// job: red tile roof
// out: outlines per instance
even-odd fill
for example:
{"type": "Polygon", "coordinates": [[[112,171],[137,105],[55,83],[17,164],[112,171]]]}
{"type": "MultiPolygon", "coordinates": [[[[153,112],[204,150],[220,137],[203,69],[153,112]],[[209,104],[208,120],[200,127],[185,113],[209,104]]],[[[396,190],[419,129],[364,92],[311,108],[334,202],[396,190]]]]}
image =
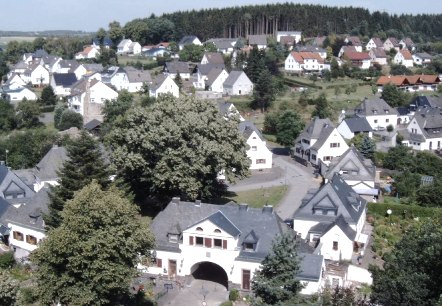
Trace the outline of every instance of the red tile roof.
{"type": "Polygon", "coordinates": [[[348,58],[348,59],[353,61],[360,60],[370,60],[371,58],[367,52],[359,52],[347,51],[344,53],[344,57],[348,58]]]}
{"type": "Polygon", "coordinates": [[[408,84],[410,84],[405,76],[381,76],[377,81],[376,85],[385,85],[390,83],[396,85],[396,86],[400,86],[408,84]]]}
{"type": "Polygon", "coordinates": [[[404,50],[400,50],[401,53],[405,60],[413,60],[412,54],[409,51],[405,49],[404,50]]]}

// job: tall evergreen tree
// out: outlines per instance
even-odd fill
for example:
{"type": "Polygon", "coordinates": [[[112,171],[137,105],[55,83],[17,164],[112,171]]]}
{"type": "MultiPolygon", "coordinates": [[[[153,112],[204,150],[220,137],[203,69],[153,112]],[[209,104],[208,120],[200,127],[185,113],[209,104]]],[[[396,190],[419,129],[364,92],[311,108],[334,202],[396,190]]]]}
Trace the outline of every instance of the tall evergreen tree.
{"type": "Polygon", "coordinates": [[[277,90],[275,84],[274,78],[268,70],[264,68],[259,75],[254,87],[253,96],[252,106],[256,108],[260,108],[263,113],[272,103],[275,99],[277,90]]]}
{"type": "Polygon", "coordinates": [[[104,163],[101,151],[97,142],[83,130],[80,137],[67,146],[67,160],[63,163],[63,167],[59,174],[59,185],[51,188],[49,195],[50,201],[48,206],[49,210],[48,214],[44,216],[45,223],[50,228],[56,228],[60,225],[62,218],[60,214],[64,207],[67,200],[72,199],[75,191],[79,190],[95,179],[101,186],[106,187],[109,182],[109,174],[104,163]]]}
{"type": "Polygon", "coordinates": [[[285,233],[275,238],[272,249],[262,262],[262,267],[255,275],[252,282],[252,289],[258,300],[256,305],[264,306],[271,305],[295,305],[298,299],[298,295],[303,286],[296,277],[300,270],[300,259],[297,254],[297,248],[298,244],[291,233],[285,233]]]}
{"type": "Polygon", "coordinates": [[[312,114],[313,117],[318,117],[322,119],[330,117],[331,113],[325,93],[321,93],[319,97],[315,100],[315,109],[312,114]]]}
{"type": "Polygon", "coordinates": [[[41,105],[55,105],[57,101],[57,97],[54,92],[51,86],[46,86],[42,91],[41,97],[39,101],[41,105]]]}
{"type": "Polygon", "coordinates": [[[365,134],[362,139],[359,146],[357,147],[362,154],[365,158],[372,159],[374,155],[374,153],[376,149],[376,145],[374,141],[365,134]]]}

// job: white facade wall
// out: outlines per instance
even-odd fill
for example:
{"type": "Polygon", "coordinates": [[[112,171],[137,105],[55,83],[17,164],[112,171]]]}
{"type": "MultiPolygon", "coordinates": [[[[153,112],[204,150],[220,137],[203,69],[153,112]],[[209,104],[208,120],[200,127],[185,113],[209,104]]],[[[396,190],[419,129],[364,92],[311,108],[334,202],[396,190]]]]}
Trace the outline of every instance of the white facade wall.
{"type": "Polygon", "coordinates": [[[291,54],[289,54],[285,61],[284,68],[287,71],[297,72],[301,72],[303,70],[301,64],[296,61],[291,54]]]}
{"type": "Polygon", "coordinates": [[[311,162],[317,165],[319,164],[319,159],[321,159],[324,163],[328,165],[331,160],[326,160],[327,155],[334,158],[341,156],[348,148],[347,144],[343,138],[335,128],[334,130],[318,151],[311,150],[311,162]],[[331,147],[331,143],[339,143],[338,147],[331,147]],[[314,154],[316,155],[316,159],[313,159],[312,156],[314,154]]]}
{"type": "Polygon", "coordinates": [[[9,92],[8,95],[10,99],[10,101],[20,101],[24,99],[25,98],[28,100],[33,100],[33,101],[37,100],[38,97],[37,96],[34,92],[27,88],[23,88],[21,91],[17,92],[9,92]]]}
{"type": "Polygon", "coordinates": [[[49,75],[49,71],[42,66],[40,65],[38,65],[31,73],[29,82],[30,81],[33,85],[37,86],[42,85],[49,85],[50,79],[49,75]]]}
{"type": "Polygon", "coordinates": [[[225,86],[223,88],[224,94],[231,95],[251,95],[253,92],[253,84],[243,72],[241,75],[233,85],[232,87],[228,86],[229,87],[225,86]]]}
{"type": "Polygon", "coordinates": [[[98,82],[90,88],[90,102],[93,103],[98,103],[102,104],[107,100],[113,100],[117,99],[118,95],[119,94],[108,86],[101,82],[98,82]]]}
{"type": "Polygon", "coordinates": [[[293,228],[296,233],[301,236],[302,239],[307,239],[308,233],[311,228],[319,223],[318,221],[310,220],[300,220],[294,219],[294,224],[293,228]]]}
{"type": "Polygon", "coordinates": [[[222,70],[222,71],[215,81],[212,84],[210,88],[213,92],[223,93],[224,87],[223,89],[223,85],[225,81],[228,77],[229,75],[227,71],[226,70],[222,70]]]}
{"type": "Polygon", "coordinates": [[[29,252],[31,252],[36,249],[39,245],[34,245],[27,242],[25,237],[29,235],[35,237],[37,240],[37,244],[43,239],[46,237],[45,233],[41,231],[39,231],[13,223],[9,222],[7,226],[11,229],[10,232],[9,242],[11,246],[14,246],[20,248],[29,252]],[[23,234],[23,239],[22,241],[18,240],[15,239],[13,233],[15,231],[19,232],[23,234]]]}
{"type": "Polygon", "coordinates": [[[160,87],[155,90],[150,90],[150,96],[156,97],[157,99],[159,95],[164,94],[171,94],[175,97],[179,97],[179,89],[178,85],[174,82],[170,76],[168,76],[161,85],[160,87]]]}
{"type": "Polygon", "coordinates": [[[379,115],[367,116],[365,117],[372,128],[373,130],[377,130],[381,128],[385,128],[389,125],[392,125],[395,129],[397,125],[397,114],[391,114],[389,115],[379,115]]]}
{"type": "Polygon", "coordinates": [[[247,150],[247,155],[252,162],[249,169],[265,169],[272,168],[272,153],[267,147],[265,141],[262,141],[255,131],[253,132],[247,140],[247,143],[250,147],[248,151],[247,150]]]}
{"type": "Polygon", "coordinates": [[[126,73],[122,72],[117,72],[111,79],[111,84],[119,91],[126,89],[126,91],[129,87],[129,81],[126,73]]]}
{"type": "Polygon", "coordinates": [[[335,226],[331,229],[321,237],[321,255],[323,255],[325,259],[336,261],[345,260],[351,260],[353,252],[353,243],[338,226],[335,226]],[[338,246],[337,250],[334,250],[333,247],[334,242],[338,242],[338,246]]]}

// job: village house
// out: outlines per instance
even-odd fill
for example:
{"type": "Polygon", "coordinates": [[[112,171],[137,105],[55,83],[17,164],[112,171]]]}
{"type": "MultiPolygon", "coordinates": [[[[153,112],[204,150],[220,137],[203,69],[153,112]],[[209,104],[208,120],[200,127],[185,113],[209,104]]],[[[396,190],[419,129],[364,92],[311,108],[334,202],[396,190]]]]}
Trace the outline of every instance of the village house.
{"type": "Polygon", "coordinates": [[[346,118],[338,125],[337,129],[340,134],[346,139],[351,139],[355,136],[359,134],[365,134],[369,137],[371,138],[373,129],[372,128],[365,117],[349,117],[351,118],[346,118]]]}
{"type": "Polygon", "coordinates": [[[427,91],[437,91],[437,88],[441,82],[439,76],[435,75],[413,75],[411,76],[380,76],[376,83],[378,88],[378,92],[382,92],[383,88],[386,84],[392,84],[404,91],[410,92],[427,91]]]}
{"type": "Polygon", "coordinates": [[[412,55],[413,61],[413,62],[415,65],[424,66],[424,67],[431,63],[433,58],[431,55],[425,52],[421,52],[423,53],[416,53],[412,55]]]}
{"type": "Polygon", "coordinates": [[[402,50],[400,50],[398,51],[393,59],[393,63],[407,67],[413,67],[413,58],[410,52],[406,49],[402,50]]]}
{"type": "Polygon", "coordinates": [[[253,92],[253,84],[244,71],[231,71],[228,77],[225,81],[223,85],[223,93],[230,96],[235,95],[251,95],[253,92]]]}
{"type": "Polygon", "coordinates": [[[343,53],[354,52],[360,52],[362,51],[357,51],[356,47],[351,45],[344,45],[344,47],[343,45],[339,51],[338,56],[340,59],[345,54],[343,53]]]}
{"type": "Polygon", "coordinates": [[[137,42],[133,42],[132,40],[128,39],[124,39],[118,44],[117,49],[117,54],[131,54],[136,55],[141,53],[141,45],[137,42]]]}
{"type": "Polygon", "coordinates": [[[108,37],[104,37],[102,41],[99,40],[101,39],[96,38],[92,40],[92,46],[97,49],[100,50],[101,46],[104,46],[105,49],[110,49],[113,45],[113,44],[112,40],[108,37]]]}
{"type": "Polygon", "coordinates": [[[174,60],[175,61],[166,62],[164,65],[163,72],[164,74],[169,76],[173,79],[175,79],[178,74],[179,74],[181,78],[185,80],[189,80],[190,78],[190,67],[189,62],[180,61],[174,60]]]}
{"type": "Polygon", "coordinates": [[[56,73],[52,74],[51,79],[50,85],[56,95],[61,97],[70,96],[71,86],[77,82],[77,78],[75,74],[76,73],[69,72],[71,73],[56,73]]]}
{"type": "Polygon", "coordinates": [[[267,148],[265,140],[261,133],[252,122],[248,121],[242,121],[239,125],[239,130],[246,140],[247,143],[250,148],[247,151],[247,155],[251,162],[250,169],[253,170],[267,169],[272,168],[272,152],[267,148]]]}
{"type": "Polygon", "coordinates": [[[184,46],[187,45],[192,45],[190,44],[198,45],[202,45],[201,41],[197,37],[193,35],[188,35],[190,36],[185,36],[180,40],[178,44],[179,50],[183,50],[184,46]]]}
{"type": "Polygon", "coordinates": [[[321,165],[321,173],[324,179],[324,183],[327,183],[333,179],[334,175],[338,174],[356,193],[369,202],[373,201],[373,198],[377,198],[379,194],[379,187],[376,183],[376,168],[374,164],[370,159],[366,159],[354,146],[352,146],[338,158],[333,159],[331,163],[327,166],[326,164],[321,165]]]}
{"type": "Polygon", "coordinates": [[[83,51],[80,52],[75,55],[75,59],[77,60],[88,59],[93,59],[97,58],[100,54],[99,50],[96,48],[92,46],[86,46],[88,47],[84,47],[83,51]]]}
{"type": "Polygon", "coordinates": [[[318,72],[324,70],[325,66],[324,64],[324,60],[318,53],[306,52],[298,52],[292,51],[288,56],[285,61],[285,66],[284,64],[285,71],[290,72],[294,72],[298,73],[303,72],[318,72]]]}
{"type": "Polygon", "coordinates": [[[415,111],[414,115],[407,127],[406,133],[402,136],[404,136],[403,144],[411,147],[415,150],[423,151],[424,150],[440,150],[442,141],[442,108],[436,107],[421,107],[415,111]]]}
{"type": "Polygon", "coordinates": [[[371,59],[372,63],[376,63],[383,66],[386,65],[387,65],[387,56],[383,48],[374,48],[369,51],[369,55],[371,59]]]}
{"type": "Polygon", "coordinates": [[[301,52],[309,52],[318,54],[321,58],[325,60],[327,57],[327,50],[323,48],[316,46],[310,45],[306,45],[308,46],[298,46],[296,47],[296,51],[301,52]]]}
{"type": "Polygon", "coordinates": [[[35,178],[32,183],[35,192],[39,192],[42,188],[51,186],[55,186],[59,184],[59,172],[67,158],[67,152],[65,148],[57,145],[54,145],[31,171],[34,178],[35,178]]]}
{"type": "Polygon", "coordinates": [[[334,158],[341,156],[348,148],[348,145],[329,119],[322,119],[315,117],[305,128],[301,134],[296,139],[292,150],[293,156],[297,159],[310,163],[315,166],[319,166],[323,161],[326,165],[334,158]]]}
{"type": "Polygon", "coordinates": [[[193,86],[197,89],[201,89],[205,90],[206,88],[206,82],[211,71],[214,70],[220,71],[224,69],[225,68],[224,64],[216,65],[218,64],[197,64],[194,69],[193,72],[192,76],[193,82],[192,81],[193,86]]]}
{"type": "Polygon", "coordinates": [[[368,236],[362,232],[365,223],[367,206],[367,201],[358,195],[344,180],[338,173],[335,173],[329,182],[318,189],[309,190],[303,199],[300,208],[294,213],[293,220],[293,229],[301,239],[306,241],[315,248],[315,253],[322,255],[325,259],[335,261],[351,260],[353,256],[366,247],[368,236]]]}
{"type": "Polygon", "coordinates": [[[223,93],[224,89],[223,85],[227,78],[228,78],[229,74],[225,69],[219,69],[213,68],[210,72],[207,77],[207,81],[205,82],[205,86],[207,90],[220,93],[223,93]]]}
{"type": "Polygon", "coordinates": [[[41,87],[49,85],[50,79],[49,75],[49,71],[41,65],[39,64],[33,64],[29,66],[29,68],[25,70],[22,76],[23,80],[27,83],[31,83],[33,87],[41,87]]]}
{"type": "Polygon", "coordinates": [[[366,45],[366,50],[369,51],[373,49],[383,49],[384,46],[382,40],[378,37],[372,37],[366,45]]]}
{"type": "Polygon", "coordinates": [[[394,128],[396,128],[398,119],[398,114],[397,110],[388,105],[383,99],[375,97],[370,99],[366,98],[354,109],[354,115],[358,117],[362,117],[366,119],[370,125],[373,130],[384,130],[390,125],[394,128]]]}
{"type": "Polygon", "coordinates": [[[9,101],[15,105],[24,99],[29,100],[35,101],[39,98],[38,97],[33,91],[26,87],[19,87],[14,89],[6,88],[0,88],[0,92],[1,98],[5,99],[5,100],[9,101]]]}
{"type": "Polygon", "coordinates": [[[245,120],[237,109],[234,105],[235,104],[225,101],[218,101],[220,100],[216,101],[220,115],[227,120],[234,116],[238,118],[241,122],[245,121],[245,120]]]}
{"type": "Polygon", "coordinates": [[[416,47],[414,43],[411,39],[412,38],[407,37],[403,39],[399,42],[399,44],[401,47],[401,49],[407,49],[412,52],[414,52],[416,49],[416,47]]]}
{"type": "Polygon", "coordinates": [[[157,98],[161,95],[168,94],[170,94],[175,97],[179,97],[179,88],[178,86],[170,76],[162,74],[158,74],[153,81],[152,85],[150,87],[150,96],[153,97],[157,98]]]}
{"type": "Polygon", "coordinates": [[[124,68],[125,73],[126,72],[128,84],[127,85],[127,90],[132,93],[140,92],[142,88],[143,84],[151,85],[152,83],[152,78],[150,72],[147,70],[139,70],[133,67],[129,66],[128,66],[124,68]]]}
{"type": "Polygon", "coordinates": [[[207,40],[206,43],[211,43],[215,45],[217,49],[217,52],[220,52],[224,54],[230,54],[234,51],[235,47],[240,39],[236,38],[214,38],[207,40]]]}
{"type": "Polygon", "coordinates": [[[266,49],[267,47],[267,38],[270,36],[266,35],[248,35],[248,45],[252,47],[255,46],[259,49],[266,49]]]}
{"type": "Polygon", "coordinates": [[[277,31],[276,34],[276,38],[277,42],[281,42],[281,39],[282,41],[284,37],[293,37],[294,39],[294,43],[296,44],[300,42],[302,37],[302,32],[300,31],[277,31]]]}
{"type": "Polygon", "coordinates": [[[392,37],[388,37],[384,42],[384,50],[387,52],[391,50],[389,49],[396,49],[394,50],[398,51],[402,48],[401,47],[399,43],[396,38],[392,37]]]}
{"type": "MultiPolygon", "coordinates": [[[[200,278],[204,275],[214,279],[228,289],[237,288],[246,292],[251,290],[251,282],[262,261],[271,249],[273,239],[278,235],[290,232],[290,228],[282,222],[270,206],[266,206],[262,209],[250,207],[246,204],[236,204],[218,205],[202,203],[198,200],[194,202],[183,202],[178,198],[174,198],[165,209],[158,214],[152,222],[151,229],[156,241],[156,246],[150,263],[138,266],[138,268],[154,276],[164,276],[184,282],[189,277],[200,278]]],[[[310,248],[300,241],[300,254],[301,258],[300,273],[296,276],[305,286],[301,293],[312,294],[320,290],[322,283],[322,274],[324,265],[323,256],[312,254],[310,248]]]]}
{"type": "Polygon", "coordinates": [[[353,67],[357,67],[361,69],[369,69],[371,65],[371,58],[368,52],[353,52],[349,51],[351,52],[345,52],[342,57],[343,59],[348,61],[353,67]]]}
{"type": "Polygon", "coordinates": [[[203,56],[201,62],[201,64],[207,64],[224,65],[224,59],[222,54],[221,53],[211,52],[205,52],[203,56]]]}
{"type": "Polygon", "coordinates": [[[356,50],[356,52],[362,52],[363,50],[363,46],[361,41],[359,37],[357,36],[349,36],[344,39],[344,41],[345,43],[350,46],[354,46],[356,50]]]}
{"type": "Polygon", "coordinates": [[[2,87],[4,87],[10,89],[16,89],[21,88],[26,86],[26,82],[23,81],[23,80],[18,73],[12,73],[5,82],[2,87]]]}

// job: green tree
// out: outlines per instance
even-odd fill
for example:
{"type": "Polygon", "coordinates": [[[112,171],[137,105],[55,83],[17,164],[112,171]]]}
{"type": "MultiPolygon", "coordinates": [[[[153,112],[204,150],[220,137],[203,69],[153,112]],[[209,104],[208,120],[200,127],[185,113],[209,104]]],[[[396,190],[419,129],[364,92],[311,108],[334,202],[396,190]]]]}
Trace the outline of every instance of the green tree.
{"type": "Polygon", "coordinates": [[[0,271],[0,305],[15,305],[15,304],[17,298],[17,294],[19,286],[18,282],[12,278],[10,274],[6,271],[0,271]]]}
{"type": "Polygon", "coordinates": [[[44,215],[45,224],[50,228],[56,228],[60,226],[62,219],[61,214],[67,201],[74,197],[74,193],[88,184],[93,180],[97,180],[104,188],[109,184],[109,174],[105,165],[103,159],[98,143],[84,131],[82,131],[79,138],[66,146],[67,154],[67,160],[64,162],[59,174],[59,185],[52,187],[49,195],[48,214],[44,215]]]}
{"type": "Polygon", "coordinates": [[[197,45],[193,44],[187,44],[189,45],[185,45],[181,51],[179,51],[179,54],[180,60],[187,61],[196,62],[200,62],[204,54],[204,46],[197,45]]]}
{"type": "Polygon", "coordinates": [[[183,82],[179,72],[175,75],[177,76],[174,78],[175,83],[178,85],[180,91],[182,90],[183,86],[183,82]]]}
{"type": "Polygon", "coordinates": [[[406,94],[399,90],[394,84],[389,83],[385,85],[384,84],[381,96],[381,98],[385,100],[390,106],[395,107],[403,105],[407,102],[406,95],[406,94]]]}
{"type": "Polygon", "coordinates": [[[100,45],[103,45],[104,41],[105,37],[106,39],[107,34],[106,30],[104,28],[100,27],[96,33],[95,35],[96,39],[98,39],[100,45]]]}
{"type": "Polygon", "coordinates": [[[439,178],[434,183],[427,186],[423,186],[418,189],[416,193],[416,201],[419,205],[423,206],[432,207],[442,207],[442,184],[439,178]]]}
{"type": "Polygon", "coordinates": [[[324,118],[328,118],[331,116],[331,112],[325,93],[321,93],[317,99],[315,99],[315,109],[312,114],[313,117],[317,117],[322,119],[324,118]]]}
{"type": "Polygon", "coordinates": [[[77,127],[78,129],[82,129],[83,127],[83,117],[81,114],[71,110],[64,110],[62,114],[59,122],[57,126],[57,128],[61,131],[66,130],[72,127],[77,127]]]}
{"type": "Polygon", "coordinates": [[[54,127],[58,129],[59,127],[58,128],[61,118],[61,117],[63,113],[67,108],[66,104],[62,103],[57,103],[54,109],[54,127]]]}
{"type": "Polygon", "coordinates": [[[277,131],[277,125],[279,118],[280,113],[278,112],[268,112],[265,114],[264,123],[264,132],[268,134],[276,135],[277,131]]]}
{"type": "Polygon", "coordinates": [[[182,97],[178,99],[168,96],[164,96],[149,109],[141,108],[135,108],[128,112],[122,121],[117,123],[106,139],[113,152],[111,159],[118,170],[118,175],[128,184],[138,199],[144,199],[148,194],[167,201],[174,196],[180,196],[187,199],[195,199],[199,197],[211,199],[217,197],[225,192],[225,185],[216,178],[222,170],[229,181],[233,181],[237,178],[243,178],[248,175],[249,160],[246,156],[246,146],[245,141],[238,131],[237,122],[233,120],[226,121],[219,113],[215,105],[190,97],[182,97]]]}
{"type": "Polygon", "coordinates": [[[442,269],[442,261],[440,260],[442,252],[442,221],[440,217],[436,219],[426,219],[409,228],[405,233],[401,240],[395,245],[390,255],[384,257],[385,262],[383,268],[373,266],[369,269],[372,273],[373,281],[371,299],[376,304],[395,306],[410,305],[437,305],[442,293],[442,278],[440,272],[442,269]]]}
{"type": "Polygon", "coordinates": [[[57,102],[57,98],[51,86],[46,86],[42,91],[41,97],[40,97],[39,101],[41,105],[55,105],[57,102]]]}
{"type": "Polygon", "coordinates": [[[291,110],[287,110],[278,115],[278,120],[276,124],[276,139],[278,143],[286,147],[294,146],[294,142],[304,127],[304,123],[300,117],[299,114],[291,110]]]}
{"type": "Polygon", "coordinates": [[[298,245],[295,239],[291,233],[285,233],[275,238],[272,248],[263,261],[260,270],[256,272],[252,281],[252,289],[258,300],[256,304],[264,306],[271,305],[296,305],[299,297],[299,293],[303,286],[296,276],[300,271],[300,259],[297,253],[298,245]]]}
{"type": "Polygon", "coordinates": [[[7,101],[2,99],[0,99],[0,114],[2,114],[0,117],[0,131],[5,132],[9,131],[15,128],[16,126],[16,122],[14,106],[7,101]]]}
{"type": "Polygon", "coordinates": [[[254,87],[253,96],[252,106],[255,108],[260,108],[262,113],[269,108],[276,97],[277,90],[275,85],[274,78],[267,69],[262,70],[257,79],[256,83],[254,87]]]}
{"type": "Polygon", "coordinates": [[[113,21],[109,23],[109,28],[108,33],[109,37],[112,41],[115,47],[116,46],[117,46],[120,41],[123,37],[123,31],[119,22],[117,21],[113,21]]]}
{"type": "Polygon", "coordinates": [[[410,170],[414,169],[414,165],[415,161],[412,150],[408,147],[401,145],[394,147],[389,149],[387,156],[383,159],[383,167],[389,169],[403,171],[410,170]]]}
{"type": "Polygon", "coordinates": [[[100,54],[98,58],[97,62],[102,64],[105,67],[118,65],[118,58],[116,53],[115,50],[111,49],[104,48],[100,49],[100,54]]]}
{"type": "Polygon", "coordinates": [[[104,192],[99,184],[94,181],[79,191],[72,200],[68,201],[61,215],[62,221],[59,227],[48,232],[48,236],[32,254],[32,260],[38,267],[36,274],[40,304],[45,305],[51,305],[59,302],[64,305],[121,305],[125,298],[130,296],[129,290],[130,285],[137,273],[135,267],[140,255],[148,254],[148,250],[153,246],[153,240],[146,225],[141,222],[137,207],[126,198],[123,192],[114,187],[104,192]]]}
{"type": "Polygon", "coordinates": [[[106,100],[102,111],[104,118],[105,130],[108,130],[115,122],[118,118],[122,118],[127,111],[133,107],[134,100],[133,99],[133,95],[126,90],[121,90],[116,100],[106,100]]]}
{"type": "Polygon", "coordinates": [[[390,70],[390,74],[393,75],[413,75],[413,72],[405,66],[403,65],[392,65],[390,70]]]}
{"type": "Polygon", "coordinates": [[[363,134],[362,138],[359,145],[356,145],[357,148],[365,158],[369,159],[373,159],[375,150],[376,150],[376,144],[367,134],[363,134]]]}
{"type": "Polygon", "coordinates": [[[398,195],[398,196],[403,197],[408,197],[412,199],[416,198],[415,197],[416,192],[420,186],[421,184],[421,176],[418,174],[413,172],[407,171],[404,172],[396,176],[394,184],[393,184],[398,195]]]}
{"type": "Polygon", "coordinates": [[[41,122],[39,121],[39,117],[41,113],[40,109],[38,105],[35,101],[28,101],[25,97],[18,105],[16,110],[16,114],[17,126],[20,128],[31,128],[40,126],[41,122]]]}

